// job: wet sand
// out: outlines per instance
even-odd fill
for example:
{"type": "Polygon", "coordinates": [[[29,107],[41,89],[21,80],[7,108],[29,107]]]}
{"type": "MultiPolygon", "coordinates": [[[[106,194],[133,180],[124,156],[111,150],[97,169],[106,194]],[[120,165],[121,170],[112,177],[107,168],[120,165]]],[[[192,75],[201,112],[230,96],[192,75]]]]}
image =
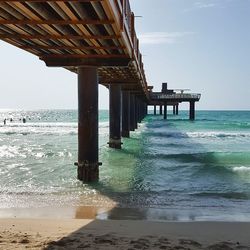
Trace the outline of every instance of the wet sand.
{"type": "Polygon", "coordinates": [[[0,249],[72,249],[105,249],[109,250],[118,249],[131,249],[209,249],[216,250],[221,249],[225,250],[230,249],[250,249],[250,223],[238,222],[154,222],[142,220],[109,220],[87,219],[72,219],[32,218],[2,218],[0,221],[0,249]]]}

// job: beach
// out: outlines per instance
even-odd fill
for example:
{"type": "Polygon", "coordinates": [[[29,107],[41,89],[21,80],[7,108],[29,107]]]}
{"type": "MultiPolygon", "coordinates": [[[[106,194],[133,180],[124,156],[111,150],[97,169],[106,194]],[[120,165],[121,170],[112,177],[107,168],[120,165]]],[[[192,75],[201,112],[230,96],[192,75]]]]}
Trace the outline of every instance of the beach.
{"type": "Polygon", "coordinates": [[[100,220],[78,219],[33,219],[19,219],[8,218],[0,220],[0,249],[99,249],[180,249],[250,249],[250,240],[249,236],[250,230],[250,223],[224,222],[158,222],[126,220],[100,220]]]}

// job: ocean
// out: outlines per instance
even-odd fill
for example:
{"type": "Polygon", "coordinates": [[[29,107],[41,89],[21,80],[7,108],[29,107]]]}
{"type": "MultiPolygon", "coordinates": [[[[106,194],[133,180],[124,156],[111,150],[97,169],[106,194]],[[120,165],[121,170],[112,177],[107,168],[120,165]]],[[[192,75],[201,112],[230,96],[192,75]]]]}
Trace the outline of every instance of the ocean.
{"type": "Polygon", "coordinates": [[[131,138],[123,139],[123,146],[122,150],[109,149],[107,144],[109,135],[108,111],[102,110],[99,114],[99,161],[103,163],[100,169],[100,182],[93,184],[83,184],[76,179],[76,168],[73,163],[77,160],[77,110],[38,110],[34,111],[12,110],[0,110],[0,214],[9,209],[27,209],[75,207],[113,207],[112,213],[100,213],[96,216],[101,219],[114,218],[121,218],[186,221],[200,220],[221,221],[250,221],[250,111],[196,111],[196,121],[188,121],[188,111],[180,111],[178,116],[168,115],[168,120],[163,120],[163,116],[150,114],[144,119],[135,132],[131,132],[131,138]],[[25,116],[26,123],[21,122],[25,116]],[[7,119],[6,125],[2,122],[7,119]]]}

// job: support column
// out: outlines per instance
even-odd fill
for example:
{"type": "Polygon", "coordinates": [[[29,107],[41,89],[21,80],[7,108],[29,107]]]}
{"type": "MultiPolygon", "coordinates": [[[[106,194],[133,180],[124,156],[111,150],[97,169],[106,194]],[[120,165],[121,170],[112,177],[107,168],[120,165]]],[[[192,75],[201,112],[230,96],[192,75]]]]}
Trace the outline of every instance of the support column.
{"type": "Polygon", "coordinates": [[[138,109],[139,113],[139,123],[141,123],[143,119],[142,103],[142,100],[141,99],[137,100],[139,101],[138,109]]]}
{"type": "Polygon", "coordinates": [[[91,67],[79,67],[78,70],[78,162],[74,164],[78,166],[78,179],[84,182],[90,182],[97,181],[99,177],[98,148],[98,77],[97,68],[91,67]]]}
{"type": "Polygon", "coordinates": [[[180,114],[179,113],[179,104],[177,104],[176,107],[176,115],[180,114]]]}
{"type": "Polygon", "coordinates": [[[160,105],[160,115],[162,115],[162,105],[160,105]]]}
{"type": "Polygon", "coordinates": [[[176,115],[176,105],[173,105],[173,115],[176,115]]]}
{"type": "Polygon", "coordinates": [[[135,97],[134,107],[135,111],[135,125],[134,123],[135,129],[138,129],[138,100],[136,96],[135,97]]]}
{"type": "Polygon", "coordinates": [[[134,94],[130,94],[130,131],[135,131],[135,96],[134,94]]]}
{"type": "Polygon", "coordinates": [[[122,137],[126,137],[129,138],[130,136],[130,93],[127,91],[123,91],[122,94],[122,137]]]}
{"type": "Polygon", "coordinates": [[[165,101],[164,106],[164,118],[166,121],[167,117],[167,105],[165,101]]]}
{"type": "Polygon", "coordinates": [[[154,105],[154,115],[156,115],[156,105],[154,105]]]}
{"type": "Polygon", "coordinates": [[[145,111],[145,103],[143,100],[141,105],[142,115],[142,121],[144,119],[146,114],[145,111]]]}
{"type": "Polygon", "coordinates": [[[109,119],[110,123],[109,128],[110,135],[109,136],[109,147],[119,149],[121,149],[121,100],[121,87],[122,86],[113,84],[109,86],[109,119]]]}
{"type": "Polygon", "coordinates": [[[189,116],[190,120],[195,120],[195,101],[190,101],[190,109],[189,116]]]}

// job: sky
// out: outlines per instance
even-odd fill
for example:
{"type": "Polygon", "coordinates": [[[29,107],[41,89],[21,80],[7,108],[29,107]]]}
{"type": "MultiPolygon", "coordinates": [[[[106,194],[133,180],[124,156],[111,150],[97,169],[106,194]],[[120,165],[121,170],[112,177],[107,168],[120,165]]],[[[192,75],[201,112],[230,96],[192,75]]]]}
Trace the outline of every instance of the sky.
{"type": "MultiPolygon", "coordinates": [[[[204,110],[250,110],[250,0],[130,0],[131,7],[136,16],[136,31],[140,41],[140,48],[143,55],[143,60],[148,84],[153,85],[155,91],[160,91],[162,82],[167,82],[170,89],[191,89],[191,93],[202,93],[201,101],[197,104],[197,109],[204,110]]],[[[53,108],[64,109],[77,109],[77,75],[60,68],[49,68],[35,56],[12,46],[0,40],[0,109],[49,109],[53,108]]],[[[105,87],[99,86],[99,108],[108,110],[108,91],[105,87]]],[[[186,109],[186,105],[182,104],[180,108],[186,109]]]]}

